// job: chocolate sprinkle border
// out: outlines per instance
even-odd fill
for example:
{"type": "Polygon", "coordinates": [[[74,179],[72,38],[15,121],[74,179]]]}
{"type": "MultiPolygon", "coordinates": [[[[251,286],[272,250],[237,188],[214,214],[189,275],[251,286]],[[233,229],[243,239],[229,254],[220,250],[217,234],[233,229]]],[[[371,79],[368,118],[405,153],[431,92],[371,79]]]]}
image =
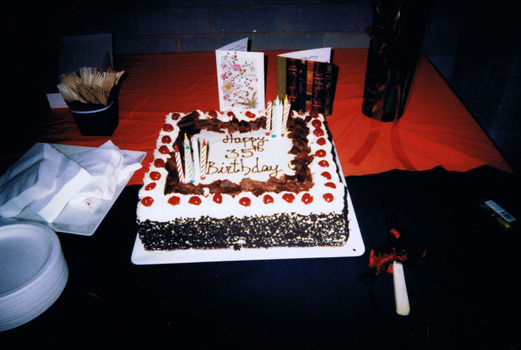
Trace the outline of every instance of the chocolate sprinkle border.
{"type": "Polygon", "coordinates": [[[233,248],[237,250],[245,248],[298,247],[343,246],[349,237],[347,216],[345,212],[341,214],[317,214],[305,215],[294,213],[283,213],[266,216],[250,216],[242,218],[231,216],[221,219],[212,218],[208,216],[203,216],[199,218],[185,218],[175,219],[169,222],[145,221],[138,221],[138,234],[146,250],[158,251],[196,249],[220,249],[233,248]]]}

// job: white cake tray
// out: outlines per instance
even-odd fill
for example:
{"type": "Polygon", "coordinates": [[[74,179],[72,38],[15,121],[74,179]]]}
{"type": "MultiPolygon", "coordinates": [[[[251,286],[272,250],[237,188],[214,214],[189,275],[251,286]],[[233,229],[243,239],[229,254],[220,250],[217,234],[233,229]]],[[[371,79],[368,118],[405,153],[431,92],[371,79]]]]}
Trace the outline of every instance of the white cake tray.
{"type": "Polygon", "coordinates": [[[365,252],[365,248],[361,233],[351,199],[348,192],[348,206],[349,210],[348,215],[350,235],[346,245],[337,247],[282,247],[260,248],[242,248],[236,251],[232,248],[226,249],[195,249],[163,251],[154,251],[146,250],[138,235],[137,234],[131,258],[132,263],[136,265],[168,264],[181,263],[219,262],[228,261],[263,260],[290,259],[313,258],[354,257],[360,256],[365,252]]]}
{"type": "Polygon", "coordinates": [[[236,251],[232,248],[226,249],[196,249],[161,251],[155,251],[145,250],[143,243],[137,234],[131,258],[133,264],[140,265],[213,262],[236,261],[290,259],[313,258],[354,257],[363,255],[365,251],[365,247],[353,204],[347,186],[342,168],[338,160],[338,154],[336,154],[336,147],[334,147],[339,171],[343,182],[346,187],[347,194],[349,230],[349,237],[347,243],[343,246],[333,247],[281,247],[259,248],[242,248],[236,251]]]}

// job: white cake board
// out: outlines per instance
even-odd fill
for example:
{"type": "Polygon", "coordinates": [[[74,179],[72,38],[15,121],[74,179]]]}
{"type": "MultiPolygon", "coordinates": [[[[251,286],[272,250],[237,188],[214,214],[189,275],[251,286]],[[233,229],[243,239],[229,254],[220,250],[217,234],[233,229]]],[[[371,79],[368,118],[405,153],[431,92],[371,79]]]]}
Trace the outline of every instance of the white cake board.
{"type": "MultiPolygon", "coordinates": [[[[349,191],[346,188],[347,194],[348,212],[347,216],[349,221],[349,237],[347,242],[344,246],[332,247],[281,247],[259,248],[242,248],[236,251],[232,248],[226,249],[196,249],[161,251],[156,251],[146,250],[137,233],[131,259],[132,263],[136,265],[168,264],[179,263],[221,262],[226,261],[266,260],[287,259],[316,258],[347,257],[354,257],[361,256],[365,251],[365,247],[349,191]]],[[[338,156],[336,153],[337,164],[342,180],[347,188],[343,171],[338,161],[338,156]]]]}
{"type": "Polygon", "coordinates": [[[183,263],[216,262],[229,261],[262,260],[291,259],[312,258],[351,257],[361,256],[365,252],[365,248],[349,192],[348,195],[348,202],[349,238],[346,245],[338,247],[282,247],[260,248],[242,248],[236,251],[232,248],[226,249],[195,249],[163,251],[147,251],[137,234],[131,258],[132,263],[138,265],[164,264],[183,263]]]}

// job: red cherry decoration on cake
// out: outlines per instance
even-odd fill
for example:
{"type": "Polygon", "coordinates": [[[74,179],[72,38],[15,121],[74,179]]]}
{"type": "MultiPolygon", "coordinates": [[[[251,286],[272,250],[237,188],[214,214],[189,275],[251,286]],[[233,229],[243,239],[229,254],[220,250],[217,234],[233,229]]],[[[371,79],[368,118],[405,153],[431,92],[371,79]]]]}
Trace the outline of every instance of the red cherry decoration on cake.
{"type": "Polygon", "coordinates": [[[146,196],[148,197],[144,197],[141,201],[142,205],[147,206],[145,207],[150,207],[153,203],[154,202],[153,198],[146,196]]]}
{"type": "Polygon", "coordinates": [[[321,158],[326,156],[326,151],[321,149],[319,151],[318,149],[315,153],[315,157],[316,156],[321,158]]]}
{"type": "Polygon", "coordinates": [[[162,143],[169,144],[173,141],[172,140],[170,136],[166,135],[162,137],[162,143]]]}
{"type": "Polygon", "coordinates": [[[326,144],[326,139],[323,137],[320,138],[316,141],[318,145],[323,146],[326,144]]]}
{"type": "Polygon", "coordinates": [[[145,186],[145,190],[148,191],[152,190],[156,187],[156,183],[154,182],[152,182],[150,183],[145,186]]]}
{"type": "Polygon", "coordinates": [[[156,181],[160,179],[161,178],[161,174],[160,173],[156,171],[152,171],[149,176],[152,180],[156,181]]]}
{"type": "Polygon", "coordinates": [[[295,199],[295,195],[294,195],[290,193],[287,193],[282,196],[282,199],[289,203],[292,203],[295,199]]]}
{"type": "Polygon", "coordinates": [[[301,199],[304,204],[311,204],[309,203],[313,202],[313,196],[311,195],[312,194],[306,193],[302,196],[302,199],[301,199]]]}
{"type": "Polygon", "coordinates": [[[170,152],[169,148],[165,145],[161,145],[163,146],[160,146],[158,150],[160,154],[165,154],[165,155],[170,153],[170,152]]]}
{"type": "Polygon", "coordinates": [[[168,124],[164,124],[162,129],[164,130],[162,131],[169,132],[170,132],[174,130],[174,129],[173,125],[166,123],[168,124]]]}
{"type": "Polygon", "coordinates": [[[218,115],[217,111],[213,110],[211,111],[210,112],[209,110],[208,115],[213,118],[217,118],[218,116],[218,115]]]}
{"type": "Polygon", "coordinates": [[[244,197],[239,200],[239,202],[240,204],[246,207],[249,207],[251,204],[251,199],[248,197],[244,197]]]}
{"type": "Polygon", "coordinates": [[[333,189],[336,189],[336,184],[332,182],[328,182],[324,184],[326,187],[329,187],[333,189]]]}
{"type": "Polygon", "coordinates": [[[165,161],[163,159],[159,158],[158,158],[154,160],[154,166],[158,168],[164,168],[165,166],[165,161]]]}
{"type": "Polygon", "coordinates": [[[245,114],[247,117],[252,118],[252,119],[256,117],[256,115],[250,111],[246,111],[245,114]]]}
{"type": "Polygon", "coordinates": [[[218,204],[221,204],[223,200],[222,195],[221,193],[215,193],[213,196],[213,201],[218,204]]]}
{"type": "Polygon", "coordinates": [[[332,177],[330,173],[326,171],[325,171],[321,173],[321,177],[322,176],[327,179],[330,180],[332,179],[332,177]]]}
{"type": "Polygon", "coordinates": [[[324,132],[321,128],[318,128],[314,130],[313,133],[316,137],[320,137],[324,136],[325,133],[324,132]]]}
{"type": "Polygon", "coordinates": [[[181,114],[176,112],[176,113],[173,114],[172,117],[173,120],[178,120],[181,116],[181,114]]]}
{"type": "Polygon", "coordinates": [[[331,193],[327,193],[323,195],[323,199],[327,202],[329,203],[334,201],[334,197],[331,193]]]}
{"type": "Polygon", "coordinates": [[[202,202],[201,198],[197,196],[192,196],[188,201],[190,204],[195,205],[200,205],[202,202]]]}
{"type": "Polygon", "coordinates": [[[172,197],[168,199],[168,203],[174,206],[179,205],[181,201],[180,197],[176,196],[172,196],[172,197]]]}
{"type": "Polygon", "coordinates": [[[274,198],[270,195],[265,195],[263,198],[263,202],[266,204],[274,203],[274,198]]]}
{"type": "Polygon", "coordinates": [[[322,160],[318,162],[318,165],[322,167],[329,167],[329,165],[328,161],[324,160],[322,160]]]}
{"type": "Polygon", "coordinates": [[[320,120],[316,119],[315,119],[313,120],[312,120],[311,124],[316,128],[318,128],[322,126],[322,122],[320,120]]]}

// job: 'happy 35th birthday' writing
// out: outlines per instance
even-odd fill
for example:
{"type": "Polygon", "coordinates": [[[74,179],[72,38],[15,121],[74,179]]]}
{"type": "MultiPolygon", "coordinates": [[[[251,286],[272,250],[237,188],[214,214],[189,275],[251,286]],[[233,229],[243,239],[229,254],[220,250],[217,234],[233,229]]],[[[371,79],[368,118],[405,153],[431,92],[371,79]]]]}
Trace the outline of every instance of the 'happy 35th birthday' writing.
{"type": "Polygon", "coordinates": [[[224,144],[237,147],[227,149],[224,157],[227,161],[222,161],[220,166],[212,161],[208,161],[207,175],[218,174],[230,174],[243,173],[245,177],[251,174],[266,173],[270,176],[277,177],[282,170],[276,165],[262,164],[256,154],[264,152],[264,144],[270,139],[267,137],[244,137],[227,135],[222,141],[224,144]]]}

